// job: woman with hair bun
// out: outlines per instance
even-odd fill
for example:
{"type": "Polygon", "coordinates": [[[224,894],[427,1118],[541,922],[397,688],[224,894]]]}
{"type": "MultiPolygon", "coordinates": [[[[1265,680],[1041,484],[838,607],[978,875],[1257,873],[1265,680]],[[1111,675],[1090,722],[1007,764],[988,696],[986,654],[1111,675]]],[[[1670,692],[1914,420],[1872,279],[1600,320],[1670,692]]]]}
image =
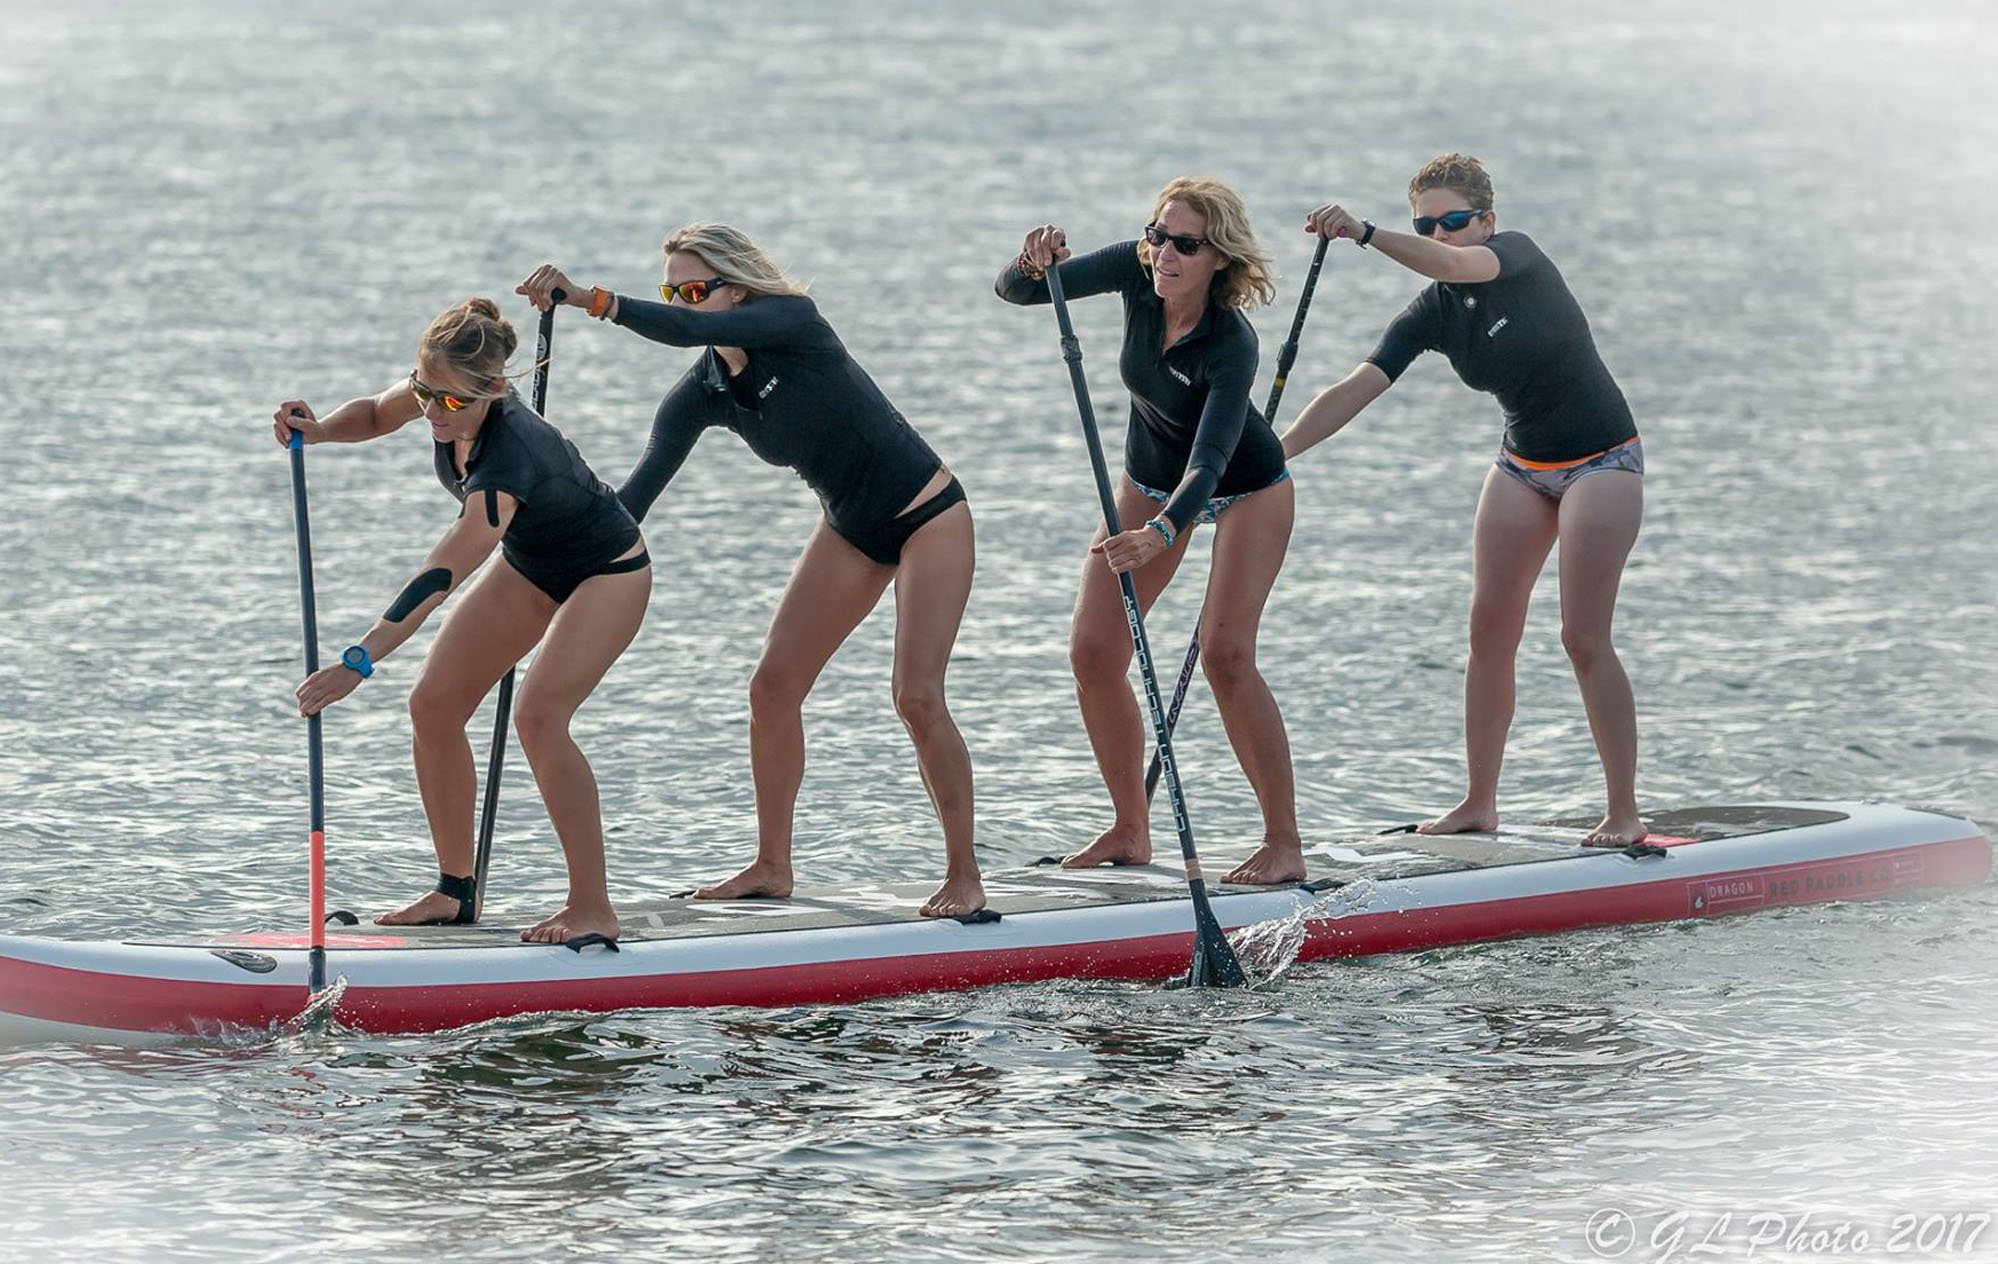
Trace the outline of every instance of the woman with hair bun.
{"type": "Polygon", "coordinates": [[[386,436],[421,416],[429,422],[436,476],[462,508],[414,578],[360,641],[297,687],[300,714],[315,714],[353,691],[499,548],[502,556],[464,594],[436,636],[409,698],[416,774],[441,873],[436,890],[375,921],[386,926],[476,922],[480,903],[474,873],[474,764],[464,727],[491,687],[531,649],[542,647],[514,705],[514,725],[568,862],[569,892],[563,908],[521,933],[530,942],[559,943],[592,933],[614,941],[620,929],[606,886],[599,801],[593,771],[568,732],[571,718],[639,630],[651,590],[651,565],[638,525],[613,493],[586,465],[571,442],[520,399],[505,374],[518,339],[493,302],[475,297],[435,318],[421,337],[410,377],[373,397],[354,399],[320,420],[302,400],[286,401],[274,415],[274,433],[282,445],[297,431],[306,443],[355,443],[386,436]]]}
{"type": "MultiPolygon", "coordinates": [[[[1231,744],[1261,806],[1265,833],[1260,849],[1226,878],[1228,882],[1270,884],[1303,879],[1289,743],[1279,706],[1255,663],[1261,614],[1285,556],[1293,519],[1294,496],[1280,443],[1249,397],[1258,362],[1258,340],[1243,310],[1274,298],[1269,258],[1257,241],[1238,193],[1214,180],[1181,178],[1162,189],[1141,239],[1113,244],[1064,264],[1061,275],[1068,298],[1116,292],[1124,300],[1125,334],[1119,364],[1133,403],[1125,443],[1125,476],[1115,491],[1119,516],[1127,528],[1108,540],[1100,527],[1086,563],[1072,623],[1070,656],[1084,722],[1115,813],[1113,824],[1088,846],[1062,861],[1066,867],[1145,864],[1151,859],[1149,805],[1144,784],[1145,732],[1126,673],[1133,650],[1117,574],[1132,572],[1141,606],[1147,610],[1175,574],[1196,525],[1215,524],[1212,562],[1199,633],[1203,665],[1231,744]]],[[[995,290],[1008,303],[1049,303],[1045,269],[1070,257],[1062,228],[1046,224],[1028,233],[1019,256],[1000,273],[995,290]]]]}
{"type": "Polygon", "coordinates": [[[1308,404],[1282,438],[1291,458],[1337,432],[1384,392],[1424,350],[1441,350],[1467,386],[1495,394],[1506,418],[1500,450],[1484,481],[1474,525],[1474,581],[1464,705],[1468,787],[1457,806],[1417,828],[1426,835],[1496,829],[1499,773],[1514,708],[1514,660],[1535,581],[1557,539],[1562,640],[1575,672],[1607,784],[1606,813],[1586,841],[1597,846],[1626,846],[1646,836],[1634,792],[1638,745],[1633,690],[1611,641],[1614,609],[1624,565],[1639,531],[1643,509],[1643,451],[1629,406],[1597,351],[1585,316],[1556,267],[1524,232],[1498,230],[1491,179],[1478,159],[1453,152],[1427,163],[1409,183],[1414,233],[1383,230],[1332,202],[1311,212],[1305,231],[1355,240],[1432,281],[1389,326],[1368,360],[1308,404]]]}
{"type": "Polygon", "coordinates": [[[959,481],[851,357],[812,300],[740,229],[701,222],[674,231],[663,244],[665,272],[659,303],[573,284],[553,265],[540,266],[516,290],[545,310],[560,291],[567,302],[661,344],[705,350],[658,406],[647,450],[618,494],[641,521],[708,427],[734,430],[762,460],[797,471],[824,507],[780,601],[750,684],[750,745],[758,824],[757,858],[736,875],[694,893],[701,899],[786,898],[793,892],[793,818],[806,760],[801,706],[827,662],[894,583],[896,608],[893,696],[945,839],[946,876],[920,910],[925,916],[960,917],[986,905],[973,842],[973,777],[969,753],[945,701],[945,674],[970,591],[974,566],[974,523],[959,481]]]}

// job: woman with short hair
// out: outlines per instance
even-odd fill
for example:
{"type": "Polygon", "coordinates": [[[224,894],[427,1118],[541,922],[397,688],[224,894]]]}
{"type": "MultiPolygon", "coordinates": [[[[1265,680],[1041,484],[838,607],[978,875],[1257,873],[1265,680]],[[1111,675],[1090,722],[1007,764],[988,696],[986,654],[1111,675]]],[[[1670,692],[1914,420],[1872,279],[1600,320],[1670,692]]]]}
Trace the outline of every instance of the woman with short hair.
{"type": "Polygon", "coordinates": [[[1305,231],[1355,241],[1432,281],[1391,324],[1368,359],[1306,406],[1282,437],[1292,458],[1338,431],[1390,386],[1422,351],[1442,350],[1466,385],[1495,394],[1506,418],[1500,450],[1484,482],[1474,526],[1474,581],[1464,708],[1468,785],[1461,803],[1418,829],[1435,834],[1496,829],[1499,773],[1514,708],[1514,659],[1534,582],[1558,539],[1562,642],[1571,660],[1606,778],[1607,810],[1588,842],[1621,847],[1645,837],[1635,794],[1637,731],[1632,688],[1612,643],[1614,608],[1625,561],[1641,527],[1644,455],[1628,403],[1597,352],[1586,318],[1556,267],[1524,232],[1498,230],[1491,179],[1475,157],[1448,153],[1425,165],[1409,183],[1413,233],[1383,229],[1331,202],[1310,213],[1305,231]]]}

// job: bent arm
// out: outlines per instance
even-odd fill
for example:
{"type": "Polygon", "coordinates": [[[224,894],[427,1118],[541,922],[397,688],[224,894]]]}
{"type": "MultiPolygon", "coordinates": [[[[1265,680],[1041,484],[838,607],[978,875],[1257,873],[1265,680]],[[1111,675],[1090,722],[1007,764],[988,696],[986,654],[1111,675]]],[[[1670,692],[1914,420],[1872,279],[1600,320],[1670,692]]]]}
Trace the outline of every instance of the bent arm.
{"type": "Polygon", "coordinates": [[[1429,279],[1447,283],[1481,283],[1495,280],[1500,274],[1500,261],[1496,252],[1487,245],[1454,246],[1411,233],[1378,228],[1368,244],[1387,257],[1429,279]]]}
{"type": "Polygon", "coordinates": [[[1249,395],[1255,374],[1257,358],[1252,351],[1235,358],[1212,378],[1182,480],[1161,513],[1171,521],[1176,533],[1188,530],[1214,491],[1241,438],[1250,408],[1249,395]]]}
{"type": "Polygon", "coordinates": [[[1323,390],[1307,405],[1281,437],[1285,458],[1291,460],[1338,432],[1393,384],[1387,374],[1372,362],[1363,362],[1339,382],[1323,390]]]}
{"type": "Polygon", "coordinates": [[[320,433],[317,442],[356,443],[371,440],[393,432],[420,416],[422,411],[408,382],[400,382],[372,397],[363,397],[348,401],[320,420],[320,433]]]}
{"type": "Polygon", "coordinates": [[[428,554],[419,572],[361,640],[373,661],[381,661],[406,642],[447,597],[486,560],[503,536],[519,503],[508,493],[484,490],[470,493],[463,512],[428,554]]]}
{"type": "MultiPolygon", "coordinates": [[[[1103,247],[1086,255],[1075,256],[1060,264],[1065,296],[1069,298],[1087,297],[1108,292],[1123,292],[1147,283],[1145,269],[1137,254],[1137,242],[1133,240],[1103,247]]],[[[1005,301],[1018,305],[1044,305],[1051,301],[1046,278],[1028,276],[1015,257],[1001,272],[995,284],[995,292],[1005,301]]]]}

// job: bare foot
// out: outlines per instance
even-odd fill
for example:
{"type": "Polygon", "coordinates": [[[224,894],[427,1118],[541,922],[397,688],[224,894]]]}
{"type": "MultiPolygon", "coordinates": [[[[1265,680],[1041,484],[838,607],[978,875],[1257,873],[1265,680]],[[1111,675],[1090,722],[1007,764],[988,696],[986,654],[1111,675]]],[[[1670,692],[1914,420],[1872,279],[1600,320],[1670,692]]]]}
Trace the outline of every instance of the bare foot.
{"type": "Polygon", "coordinates": [[[1224,881],[1231,884],[1252,885],[1272,885],[1302,881],[1308,876],[1300,841],[1278,842],[1266,840],[1254,854],[1227,875],[1224,881]]]}
{"type": "Polygon", "coordinates": [[[1061,867],[1074,869],[1091,868],[1103,865],[1145,865],[1151,861],[1151,847],[1148,831],[1140,827],[1117,824],[1108,829],[1089,846],[1063,859],[1061,867]]]}
{"type": "Polygon", "coordinates": [[[1487,832],[1495,830],[1499,824],[1495,805],[1475,802],[1467,798],[1443,816],[1420,823],[1414,832],[1425,835],[1443,835],[1467,832],[1487,832]]]}
{"type": "Polygon", "coordinates": [[[958,917],[976,912],[985,907],[986,898],[980,877],[976,872],[961,876],[947,874],[945,880],[919,911],[924,917],[958,917]]]}
{"type": "Polygon", "coordinates": [[[544,920],[521,932],[521,938],[524,942],[558,944],[582,935],[597,934],[612,940],[618,939],[620,928],[614,909],[608,904],[586,903],[572,901],[544,920]]]}
{"type": "Polygon", "coordinates": [[[794,887],[793,874],[788,864],[779,865],[759,859],[729,879],[696,890],[693,898],[707,900],[732,900],[752,898],[786,899],[791,895],[794,887]]]}
{"type": "Polygon", "coordinates": [[[1612,812],[1607,815],[1584,841],[1584,845],[1593,847],[1620,848],[1642,841],[1648,832],[1644,824],[1635,812],[1620,814],[1612,812]]]}
{"type": "Polygon", "coordinates": [[[459,915],[461,903],[458,899],[432,890],[402,909],[378,915],[374,920],[374,924],[386,926],[414,926],[450,923],[459,915]]]}

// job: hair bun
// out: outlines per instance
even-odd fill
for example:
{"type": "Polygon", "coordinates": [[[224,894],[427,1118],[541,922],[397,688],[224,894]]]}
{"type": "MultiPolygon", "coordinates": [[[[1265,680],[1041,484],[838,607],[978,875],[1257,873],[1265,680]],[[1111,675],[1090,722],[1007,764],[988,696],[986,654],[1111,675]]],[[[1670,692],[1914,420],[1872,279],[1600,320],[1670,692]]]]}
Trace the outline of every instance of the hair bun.
{"type": "Polygon", "coordinates": [[[485,297],[472,297],[464,301],[461,306],[465,311],[498,321],[503,319],[499,308],[493,300],[485,297]]]}

